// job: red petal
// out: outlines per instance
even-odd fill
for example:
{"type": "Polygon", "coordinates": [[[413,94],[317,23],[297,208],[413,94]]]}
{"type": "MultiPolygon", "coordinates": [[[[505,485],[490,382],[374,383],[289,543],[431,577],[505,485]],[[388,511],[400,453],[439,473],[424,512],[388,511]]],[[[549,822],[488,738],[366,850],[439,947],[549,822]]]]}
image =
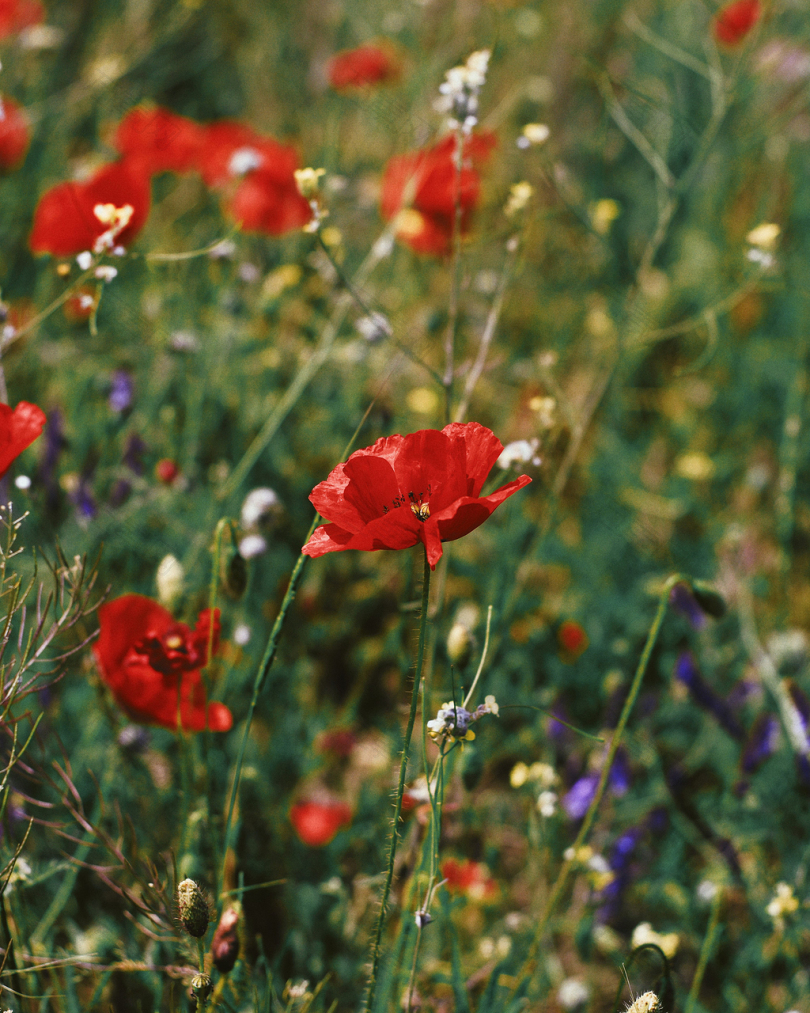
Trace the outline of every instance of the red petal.
{"type": "Polygon", "coordinates": [[[13,462],[41,433],[46,421],[46,416],[38,406],[23,401],[18,403],[13,412],[9,405],[0,403],[0,478],[6,473],[13,462]]]}
{"type": "Polygon", "coordinates": [[[503,450],[503,445],[491,430],[476,422],[465,423],[451,423],[442,430],[452,441],[462,440],[465,448],[465,468],[467,479],[466,495],[478,496],[489,473],[503,450]]]}
{"type": "Polygon", "coordinates": [[[199,160],[205,129],[192,120],[160,107],[152,108],[140,106],[129,111],[117,127],[114,140],[115,147],[122,154],[141,161],[148,173],[171,172],[184,173],[195,167],[199,160]]]}
{"type": "Polygon", "coordinates": [[[531,477],[524,475],[502,487],[491,495],[482,498],[465,497],[457,501],[439,514],[436,518],[443,541],[455,540],[467,534],[482,524],[500,504],[520,489],[531,482],[531,477]]]}
{"type": "Polygon", "coordinates": [[[3,95],[0,99],[0,169],[14,169],[23,161],[29,145],[29,134],[27,121],[19,106],[7,96],[3,95]]]}
{"type": "Polygon", "coordinates": [[[394,502],[398,498],[400,491],[394,471],[389,462],[383,458],[370,455],[357,455],[350,459],[344,467],[344,474],[350,479],[344,493],[345,501],[355,508],[362,522],[366,524],[382,516],[388,511],[394,509],[394,502]]]}

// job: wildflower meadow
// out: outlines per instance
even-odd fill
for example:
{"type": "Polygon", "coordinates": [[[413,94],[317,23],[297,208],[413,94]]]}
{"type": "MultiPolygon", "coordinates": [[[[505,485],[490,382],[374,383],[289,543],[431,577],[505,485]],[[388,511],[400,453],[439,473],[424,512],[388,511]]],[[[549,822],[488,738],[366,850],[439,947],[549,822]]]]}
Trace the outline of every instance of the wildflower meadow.
{"type": "Polygon", "coordinates": [[[810,1013],[810,10],[805,0],[271,0],[0,0],[0,1010],[15,1013],[210,1011],[261,1013],[810,1013]]]}

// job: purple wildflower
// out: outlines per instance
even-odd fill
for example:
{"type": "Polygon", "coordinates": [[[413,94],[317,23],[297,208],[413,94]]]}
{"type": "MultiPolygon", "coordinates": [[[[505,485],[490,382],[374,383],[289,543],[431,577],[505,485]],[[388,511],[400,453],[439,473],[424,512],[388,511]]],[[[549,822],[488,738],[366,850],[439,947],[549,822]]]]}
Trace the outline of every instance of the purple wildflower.
{"type": "Polygon", "coordinates": [[[706,624],[706,616],[689,588],[683,583],[678,583],[671,589],[669,600],[671,607],[678,613],[686,618],[695,630],[702,630],[706,624]]]}
{"type": "Polygon", "coordinates": [[[744,730],[732,712],[727,702],[712,689],[700,674],[693,656],[690,651],[681,651],[675,664],[675,676],[687,686],[693,700],[700,706],[711,713],[721,726],[734,738],[741,741],[745,738],[744,730]]]}
{"type": "Polygon", "coordinates": [[[131,407],[134,396],[134,383],[130,374],[122,370],[117,370],[113,374],[108,402],[112,412],[123,413],[131,407]]]}

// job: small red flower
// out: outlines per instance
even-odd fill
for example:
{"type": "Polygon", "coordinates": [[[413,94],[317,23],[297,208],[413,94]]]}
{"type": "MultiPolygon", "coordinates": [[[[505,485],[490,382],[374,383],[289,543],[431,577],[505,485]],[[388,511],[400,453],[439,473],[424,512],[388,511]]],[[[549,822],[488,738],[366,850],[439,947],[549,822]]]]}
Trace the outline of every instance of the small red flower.
{"type": "Polygon", "coordinates": [[[761,6],[759,0],[735,0],[719,10],[714,22],[714,33],[717,40],[725,45],[733,46],[741,42],[759,20],[761,13],[761,6]]]}
{"type": "MultiPolygon", "coordinates": [[[[207,703],[200,670],[207,662],[211,623],[210,609],[201,612],[194,630],[176,621],[168,611],[155,601],[137,594],[127,594],[103,605],[99,609],[100,635],[93,648],[104,681],[110,688],[118,704],[133,720],[148,724],[155,724],[174,730],[178,729],[178,702],[181,728],[188,731],[200,731],[207,727],[213,731],[228,731],[232,725],[232,715],[226,706],[218,702],[207,703]]],[[[215,609],[213,623],[213,651],[217,649],[219,638],[219,611],[215,609]]]]}
{"type": "Polygon", "coordinates": [[[155,467],[155,475],[159,482],[168,485],[172,484],[179,474],[179,468],[177,464],[174,460],[165,458],[158,461],[155,467]]]}
{"type": "Polygon", "coordinates": [[[346,463],[338,465],[308,497],[321,515],[332,522],[318,527],[302,551],[313,558],[329,552],[353,550],[406,549],[422,541],[432,569],[442,556],[442,542],[458,539],[480,526],[501,503],[532,480],[524,474],[488,496],[480,497],[481,488],[504,446],[491,431],[478,423],[451,423],[442,430],[424,430],[404,436],[398,435],[379,439],[375,444],[352,454],[346,463]]]}
{"type": "Polygon", "coordinates": [[[73,323],[83,322],[90,318],[97,306],[97,291],[89,286],[81,286],[63,305],[63,312],[66,319],[73,323]]]}
{"type": "Polygon", "coordinates": [[[350,824],[353,812],[348,804],[336,800],[324,801],[309,800],[294,804],[290,811],[291,822],[300,840],[309,847],[321,847],[330,844],[341,828],[350,824]]]}
{"type": "Polygon", "coordinates": [[[21,164],[27,152],[30,140],[29,135],[28,125],[20,106],[7,96],[0,95],[0,169],[14,169],[21,164]]]}
{"type": "Polygon", "coordinates": [[[497,142],[491,133],[478,133],[465,138],[461,173],[457,172],[455,161],[456,137],[449,135],[432,148],[391,158],[386,167],[382,181],[381,214],[386,221],[399,215],[397,236],[418,253],[444,254],[450,251],[452,240],[457,199],[461,209],[461,233],[468,232],[472,213],[478,203],[480,188],[478,168],[488,157],[497,142]]]}
{"type": "Polygon", "coordinates": [[[110,227],[95,215],[94,209],[97,205],[112,204],[117,208],[132,206],[133,213],[126,227],[117,235],[116,242],[122,246],[128,245],[144,225],[150,209],[150,185],[145,173],[127,160],[122,160],[103,167],[86,181],[61,183],[48,190],[40,199],[35,212],[33,226],[29,241],[32,251],[36,253],[50,253],[56,256],[70,256],[92,248],[97,239],[110,227]]]}
{"type": "Polygon", "coordinates": [[[21,400],[13,410],[6,404],[0,402],[0,479],[6,474],[14,460],[32,443],[39,437],[45,425],[46,417],[43,411],[36,405],[21,400]]]}
{"type": "Polygon", "coordinates": [[[199,165],[204,181],[209,187],[222,188],[234,181],[238,182],[235,189],[225,203],[224,211],[245,230],[278,235],[301,227],[311,219],[313,213],[308,203],[299,193],[294,176],[298,161],[295,150],[271,138],[257,134],[250,128],[235,121],[220,121],[205,128],[199,165]]]}
{"type": "Polygon", "coordinates": [[[565,620],[558,629],[557,638],[565,660],[572,661],[577,659],[587,649],[589,642],[586,632],[580,624],[572,620],[565,620]]]}
{"type": "Polygon", "coordinates": [[[43,21],[45,16],[43,5],[37,0],[0,0],[0,39],[6,38],[43,21]]]}
{"type": "Polygon", "coordinates": [[[441,875],[449,892],[461,893],[474,901],[488,901],[494,898],[497,893],[497,885],[494,879],[490,876],[488,868],[485,864],[469,860],[459,861],[453,858],[449,858],[441,864],[441,875]]]}
{"type": "Polygon", "coordinates": [[[201,125],[186,117],[176,114],[166,108],[139,106],[129,111],[117,127],[114,139],[114,147],[124,156],[143,165],[145,171],[149,176],[163,172],[185,173],[197,167],[202,150],[205,131],[201,125]]]}
{"type": "Polygon", "coordinates": [[[401,68],[399,61],[388,47],[372,44],[365,44],[356,48],[336,54],[327,64],[327,76],[331,87],[338,90],[359,88],[395,80],[399,77],[401,68]]]}

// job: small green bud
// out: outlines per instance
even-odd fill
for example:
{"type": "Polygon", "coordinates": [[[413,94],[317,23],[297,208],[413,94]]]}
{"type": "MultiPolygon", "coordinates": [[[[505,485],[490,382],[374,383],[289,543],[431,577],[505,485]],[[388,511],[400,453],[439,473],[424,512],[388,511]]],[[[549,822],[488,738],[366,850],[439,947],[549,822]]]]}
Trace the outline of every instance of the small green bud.
{"type": "Polygon", "coordinates": [[[177,891],[180,922],[185,930],[193,937],[200,938],[205,935],[209,921],[209,911],[208,904],[202,890],[197,883],[190,878],[186,878],[179,885],[177,891]]]}
{"type": "Polygon", "coordinates": [[[706,582],[699,580],[692,581],[691,589],[694,597],[703,611],[714,618],[719,619],[726,615],[727,607],[725,600],[716,589],[706,582]]]}

